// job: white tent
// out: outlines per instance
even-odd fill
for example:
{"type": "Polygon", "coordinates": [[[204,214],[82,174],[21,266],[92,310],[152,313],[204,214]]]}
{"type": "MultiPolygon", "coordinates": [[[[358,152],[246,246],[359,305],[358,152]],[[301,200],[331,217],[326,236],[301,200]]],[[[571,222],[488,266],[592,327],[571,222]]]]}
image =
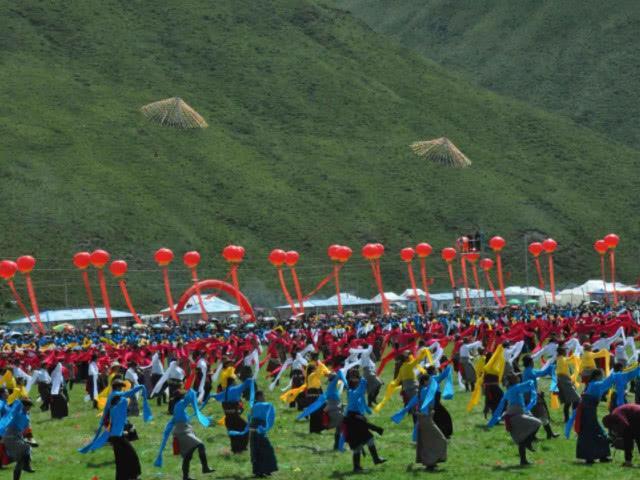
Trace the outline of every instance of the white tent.
{"type": "MultiPolygon", "coordinates": [[[[578,304],[584,301],[588,301],[596,297],[602,299],[605,288],[608,295],[612,295],[613,291],[613,283],[609,282],[604,283],[602,280],[588,280],[582,285],[572,288],[565,289],[559,292],[556,297],[556,303],[560,304],[564,304],[568,303],[573,304],[578,304]]],[[[615,285],[616,290],[621,291],[630,290],[634,288],[625,285],[617,281],[615,285]]]]}
{"type": "MultiPolygon", "coordinates": [[[[406,300],[414,300],[414,291],[412,288],[408,288],[399,296],[403,297],[406,300]]],[[[417,288],[416,291],[419,297],[424,300],[426,297],[424,290],[417,288]]]]}
{"type": "MultiPolygon", "coordinates": [[[[303,302],[306,310],[336,310],[338,306],[338,298],[336,294],[326,299],[311,298],[303,302]]],[[[340,298],[342,306],[351,308],[372,306],[376,305],[374,301],[359,297],[350,293],[341,293],[340,298]]],[[[276,307],[279,310],[289,310],[292,308],[287,304],[276,307]]],[[[293,304],[297,310],[300,307],[297,302],[293,304]]]]}
{"type": "MultiPolygon", "coordinates": [[[[239,307],[235,304],[222,299],[216,296],[212,296],[202,295],[204,307],[207,313],[215,314],[232,313],[237,313],[240,311],[239,307]]],[[[199,315],[201,312],[201,308],[197,298],[194,294],[187,302],[184,309],[180,313],[180,315],[199,315]]],[[[163,312],[168,310],[166,308],[163,312]]]]}
{"type": "MultiPolygon", "coordinates": [[[[408,299],[406,297],[399,295],[393,292],[385,292],[385,297],[387,301],[392,303],[397,302],[405,303],[408,299]]],[[[380,293],[374,297],[370,300],[374,303],[379,304],[382,302],[380,293]]]]}
{"type": "MultiPolygon", "coordinates": [[[[95,320],[93,312],[91,308],[80,308],[76,309],[47,310],[40,313],[40,319],[43,324],[69,322],[88,321],[95,320]]],[[[130,312],[115,310],[111,310],[111,316],[118,319],[133,318],[130,312]]],[[[101,307],[95,309],[98,320],[104,320],[107,318],[106,309],[101,307]]],[[[25,317],[8,322],[11,325],[27,325],[31,322],[25,317]]],[[[31,318],[34,323],[35,318],[32,314],[31,318]]]]}

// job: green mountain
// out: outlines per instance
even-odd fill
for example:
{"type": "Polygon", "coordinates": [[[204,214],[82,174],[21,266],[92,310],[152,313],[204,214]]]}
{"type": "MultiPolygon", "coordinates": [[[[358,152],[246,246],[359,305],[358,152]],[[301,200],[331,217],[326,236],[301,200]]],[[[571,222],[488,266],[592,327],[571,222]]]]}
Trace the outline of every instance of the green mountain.
{"type": "Polygon", "coordinates": [[[462,72],[472,81],[491,90],[527,101],[546,109],[564,114],[580,124],[597,130],[620,142],[640,148],[640,98],[637,93],[640,88],[640,57],[637,53],[637,33],[640,28],[640,3],[632,0],[612,3],[589,0],[541,1],[475,0],[337,0],[339,4],[363,19],[376,30],[389,35],[405,46],[413,49],[449,68],[462,72]]]}
{"type": "MultiPolygon", "coordinates": [[[[620,274],[631,280],[635,274],[632,241],[640,232],[640,225],[628,217],[640,207],[637,192],[638,152],[562,118],[483,90],[419,55],[394,44],[342,10],[300,0],[190,2],[189,8],[168,2],[81,0],[46,4],[35,0],[0,4],[0,157],[1,253],[9,259],[30,252],[40,261],[34,275],[43,306],[86,304],[79,276],[70,265],[74,251],[101,247],[130,262],[129,284],[134,302],[147,308],[164,305],[160,276],[151,258],[156,248],[169,245],[178,255],[191,248],[203,252],[200,277],[225,277],[220,251],[227,242],[244,245],[248,253],[239,278],[254,302],[260,305],[284,301],[278,292],[275,271],[265,260],[270,248],[296,248],[302,255],[299,272],[306,291],[330,270],[325,248],[332,242],[351,245],[357,254],[344,271],[343,288],[366,295],[374,294],[370,270],[357,253],[366,241],[381,241],[389,249],[383,267],[386,288],[397,289],[406,284],[406,270],[397,257],[400,247],[428,240],[438,251],[461,234],[479,229],[488,235],[499,233],[507,239],[506,264],[516,281],[524,270],[523,235],[552,235],[560,244],[557,270],[560,284],[599,272],[591,247],[593,239],[614,230],[621,235],[620,274]],[[150,124],[138,110],[143,104],[178,95],[206,118],[210,128],[194,131],[175,130],[150,124]],[[407,148],[412,141],[447,136],[474,162],[471,168],[457,171],[423,162],[407,148]]],[[[175,295],[189,284],[188,275],[178,260],[173,267],[175,295]]],[[[437,280],[434,288],[447,289],[441,260],[431,261],[437,280]]],[[[123,308],[118,291],[112,286],[115,307],[123,308]]]]}

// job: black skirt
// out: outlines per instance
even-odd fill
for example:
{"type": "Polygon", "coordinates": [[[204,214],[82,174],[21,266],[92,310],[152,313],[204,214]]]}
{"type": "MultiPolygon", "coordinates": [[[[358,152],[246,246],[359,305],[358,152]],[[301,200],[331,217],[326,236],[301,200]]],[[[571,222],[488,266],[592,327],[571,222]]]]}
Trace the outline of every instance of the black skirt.
{"type": "Polygon", "coordinates": [[[47,383],[39,382],[38,385],[38,392],[40,396],[42,402],[41,407],[41,411],[45,411],[50,408],[51,394],[51,384],[47,383]]]}
{"type": "Polygon", "coordinates": [[[354,412],[348,412],[343,421],[343,431],[346,440],[352,450],[357,450],[361,448],[374,438],[369,429],[369,425],[366,418],[364,416],[354,412]]]}
{"type": "Polygon", "coordinates": [[[61,393],[57,395],[51,395],[50,400],[50,406],[51,418],[60,419],[64,418],[68,416],[68,407],[67,398],[61,393]]]}
{"type": "Polygon", "coordinates": [[[589,395],[583,395],[578,407],[580,418],[576,418],[576,422],[579,422],[579,430],[576,447],[576,458],[590,461],[607,457],[611,454],[608,438],[598,421],[597,414],[597,410],[599,399],[589,395]]]}
{"type": "MultiPolygon", "coordinates": [[[[310,415],[309,420],[309,433],[321,433],[325,429],[324,422],[324,406],[310,415]]],[[[305,397],[305,408],[315,402],[322,393],[322,389],[307,389],[305,397]]]]}
{"type": "Polygon", "coordinates": [[[259,423],[252,423],[252,428],[249,435],[250,440],[250,454],[253,474],[256,476],[262,476],[269,475],[278,470],[277,461],[274,450],[267,436],[258,434],[255,430],[259,423]]]}
{"type": "Polygon", "coordinates": [[[500,386],[498,376],[487,374],[483,381],[483,386],[485,397],[485,404],[484,413],[486,414],[490,412],[493,414],[497,408],[504,394],[500,386]]]}
{"type": "Polygon", "coordinates": [[[121,436],[122,437],[112,437],[108,440],[112,445],[114,453],[116,468],[116,480],[131,480],[139,478],[141,474],[141,467],[139,459],[132,445],[126,438],[121,436]]]}
{"type": "MultiPolygon", "coordinates": [[[[228,431],[242,431],[246,428],[247,424],[245,420],[241,416],[242,411],[239,402],[223,402],[222,405],[225,415],[225,426],[228,431]]],[[[249,434],[247,434],[240,436],[229,436],[230,439],[231,449],[233,453],[240,453],[247,450],[249,434]]]]}
{"type": "MultiPolygon", "coordinates": [[[[292,370],[291,381],[292,388],[297,388],[303,385],[305,381],[304,373],[301,370],[297,369],[293,371],[292,370]]],[[[289,407],[293,408],[295,405],[300,412],[305,408],[305,403],[306,401],[305,396],[305,392],[301,392],[296,398],[294,402],[290,403],[289,407]]]]}
{"type": "Polygon", "coordinates": [[[434,422],[443,435],[448,439],[452,436],[453,432],[453,428],[452,419],[447,409],[442,405],[441,400],[441,393],[437,392],[435,397],[433,418],[434,422]]]}

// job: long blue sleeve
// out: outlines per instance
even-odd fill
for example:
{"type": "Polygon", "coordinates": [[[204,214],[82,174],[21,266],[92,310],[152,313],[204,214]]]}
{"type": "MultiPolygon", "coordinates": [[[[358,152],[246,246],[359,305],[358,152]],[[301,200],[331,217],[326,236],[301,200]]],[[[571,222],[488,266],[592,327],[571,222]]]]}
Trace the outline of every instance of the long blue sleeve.
{"type": "Polygon", "coordinates": [[[410,410],[416,406],[419,400],[420,394],[418,393],[411,398],[407,403],[404,408],[403,408],[390,417],[394,423],[399,424],[410,410]]]}

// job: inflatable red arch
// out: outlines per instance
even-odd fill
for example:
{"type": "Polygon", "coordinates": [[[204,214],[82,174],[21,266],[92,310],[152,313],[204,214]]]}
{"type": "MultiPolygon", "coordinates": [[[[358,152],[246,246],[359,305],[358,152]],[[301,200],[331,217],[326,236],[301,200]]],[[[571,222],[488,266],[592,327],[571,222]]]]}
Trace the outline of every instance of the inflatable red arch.
{"type": "Polygon", "coordinates": [[[246,296],[240,291],[235,289],[234,286],[224,281],[212,279],[200,281],[189,288],[183,293],[178,302],[175,310],[177,314],[182,311],[190,298],[197,293],[197,288],[201,291],[208,290],[213,290],[222,291],[239,300],[242,310],[245,314],[249,315],[252,321],[255,321],[255,314],[251,305],[246,296]]]}

